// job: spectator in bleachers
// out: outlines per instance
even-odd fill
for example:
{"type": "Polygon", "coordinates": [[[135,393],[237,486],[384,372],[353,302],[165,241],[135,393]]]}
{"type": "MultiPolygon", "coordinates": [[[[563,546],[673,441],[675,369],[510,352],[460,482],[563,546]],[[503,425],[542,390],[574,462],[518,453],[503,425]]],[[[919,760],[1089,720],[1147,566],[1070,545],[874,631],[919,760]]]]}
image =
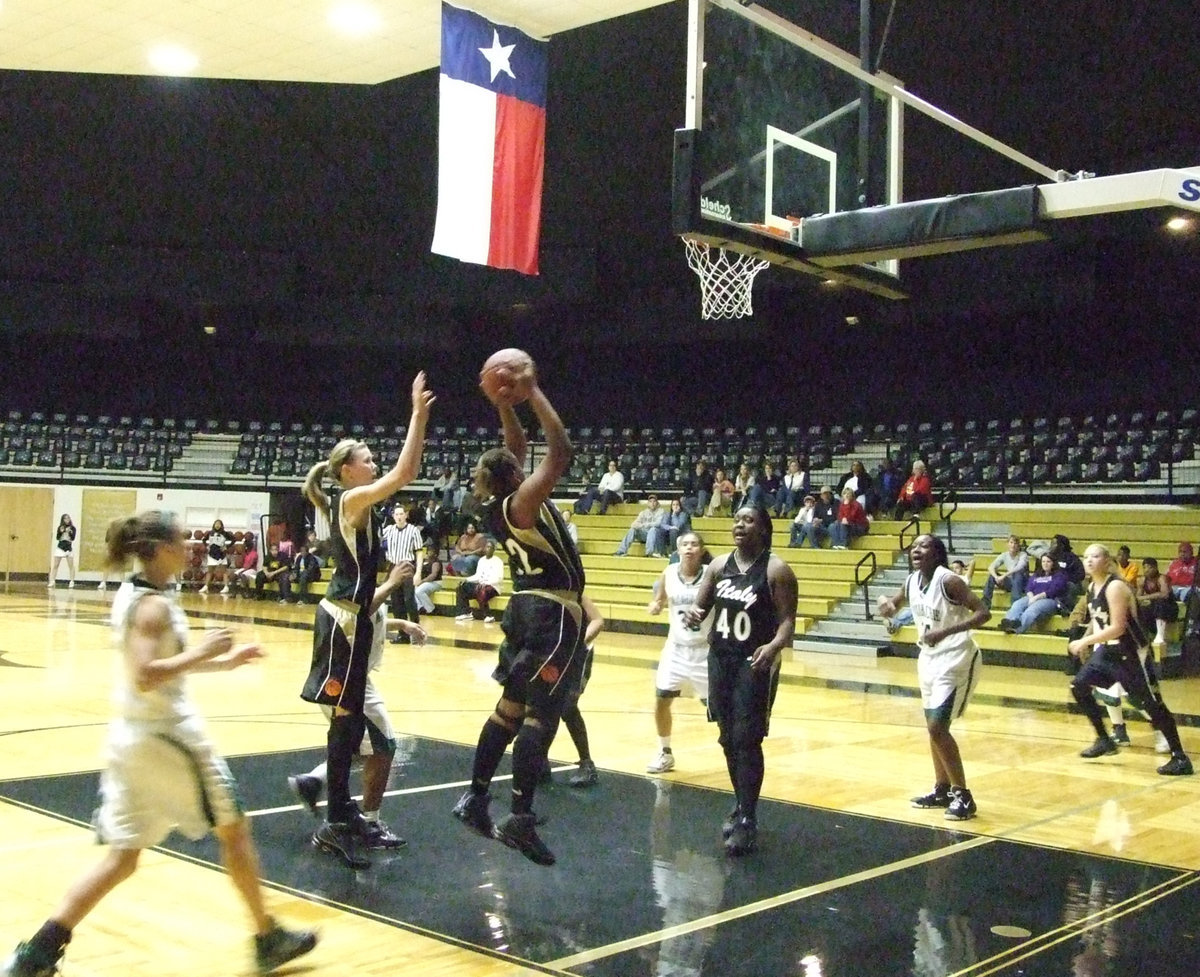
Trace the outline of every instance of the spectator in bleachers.
{"type": "Polygon", "coordinates": [[[909,513],[919,513],[932,503],[932,488],[931,481],[923,461],[917,459],[913,464],[909,478],[904,482],[899,491],[894,509],[894,518],[898,520],[907,518],[909,513]]]}
{"type": "Polygon", "coordinates": [[[647,496],[647,504],[638,514],[614,554],[618,556],[625,556],[633,542],[647,542],[646,551],[649,555],[648,535],[652,528],[660,527],[667,513],[660,505],[658,497],[653,493],[647,496]]]}
{"type": "Polygon", "coordinates": [[[895,508],[900,491],[904,481],[893,459],[888,456],[881,464],[876,478],[877,492],[877,505],[876,512],[880,514],[892,512],[895,508]]]}
{"type": "Polygon", "coordinates": [[[52,550],[52,564],[47,587],[54,588],[61,560],[66,560],[69,573],[68,588],[75,588],[75,563],[73,553],[73,547],[77,534],[77,530],[69,514],[63,513],[55,532],[55,540],[52,550]]]}
{"type": "Polygon", "coordinates": [[[274,581],[278,587],[279,596],[278,603],[285,603],[291,599],[291,562],[281,554],[279,543],[274,542],[269,545],[268,555],[265,559],[262,567],[256,575],[255,582],[256,598],[260,600],[264,599],[264,587],[267,582],[274,581]]]}
{"type": "Polygon", "coordinates": [[[718,468],[714,475],[712,494],[705,511],[707,516],[712,517],[719,513],[732,514],[732,508],[731,504],[735,489],[734,483],[728,479],[724,469],[718,468]]]}
{"type": "Polygon", "coordinates": [[[423,535],[426,543],[434,543],[439,550],[446,543],[450,530],[450,525],[452,517],[452,510],[442,504],[441,500],[435,497],[427,500],[421,509],[419,521],[423,529],[423,535]]]}
{"type": "Polygon", "coordinates": [[[209,593],[213,580],[219,574],[223,585],[222,594],[230,593],[229,582],[230,567],[229,562],[229,549],[234,543],[233,535],[226,531],[222,519],[215,519],[210,530],[203,535],[203,542],[206,553],[206,572],[204,583],[200,589],[200,593],[209,593]]]}
{"type": "Polygon", "coordinates": [[[622,503],[625,478],[618,468],[616,459],[610,459],[605,473],[594,488],[588,488],[575,505],[575,512],[582,514],[589,514],[594,504],[599,503],[598,514],[604,515],[610,505],[622,503]]]}
{"type": "Polygon", "coordinates": [[[804,540],[808,538],[808,528],[812,521],[815,509],[816,498],[813,494],[809,493],[804,495],[801,505],[791,524],[789,546],[798,548],[803,545],[804,540]]]}
{"type": "Polygon", "coordinates": [[[841,492],[841,501],[838,507],[835,519],[829,528],[833,549],[846,549],[851,539],[866,535],[869,531],[870,525],[865,508],[860,498],[856,497],[854,488],[848,485],[841,492]]]}
{"type": "Polygon", "coordinates": [[[1177,558],[1169,564],[1166,575],[1169,584],[1175,597],[1179,600],[1186,600],[1195,583],[1196,561],[1191,542],[1183,541],[1178,544],[1177,558]]]}
{"type": "Polygon", "coordinates": [[[296,602],[306,602],[310,585],[321,578],[322,570],[319,559],[311,552],[307,541],[299,546],[295,557],[292,563],[292,578],[296,585],[297,594],[296,602]]]}
{"type": "Polygon", "coordinates": [[[749,491],[749,504],[757,505],[772,511],[776,506],[782,483],[780,476],[775,472],[774,465],[768,461],[763,464],[762,471],[756,476],[754,485],[749,491]]]}
{"type": "Polygon", "coordinates": [[[731,502],[731,508],[734,512],[744,504],[753,504],[749,496],[756,486],[757,482],[757,475],[755,470],[746,463],[741,463],[734,479],[734,492],[731,502]]]}
{"type": "Polygon", "coordinates": [[[823,541],[830,536],[830,529],[836,521],[838,504],[834,497],[832,487],[827,485],[821,487],[819,496],[813,508],[812,517],[804,526],[803,538],[807,540],[813,548],[821,548],[823,541]]]}
{"type": "Polygon", "coordinates": [[[577,548],[579,544],[578,528],[573,521],[573,509],[565,509],[560,511],[568,535],[577,548]]]}
{"type": "Polygon", "coordinates": [[[1009,592],[1014,601],[1024,594],[1029,575],[1029,557],[1018,534],[1009,534],[1005,552],[998,555],[988,567],[988,575],[984,585],[982,601],[990,610],[994,593],[997,588],[1009,592]]]}
{"type": "Polygon", "coordinates": [[[1041,559],[1040,571],[1029,579],[1025,595],[1014,601],[1000,623],[1000,630],[1010,633],[1023,634],[1029,631],[1036,623],[1059,612],[1059,602],[1069,597],[1070,581],[1065,570],[1058,566],[1053,556],[1048,552],[1041,559]]]}
{"type": "Polygon", "coordinates": [[[437,501],[447,510],[456,509],[459,502],[460,488],[457,476],[451,467],[446,466],[435,481],[432,490],[432,498],[437,501]]]}
{"type": "Polygon", "coordinates": [[[1073,606],[1083,592],[1086,572],[1082,562],[1078,555],[1073,552],[1069,538],[1059,533],[1052,538],[1049,553],[1058,568],[1066,574],[1069,584],[1068,594],[1062,601],[1069,606],[1073,606]]]}
{"type": "Polygon", "coordinates": [[[467,576],[474,573],[479,560],[484,554],[488,542],[485,535],[478,532],[474,522],[468,522],[456,542],[449,562],[452,575],[467,576]]]}
{"type": "Polygon", "coordinates": [[[306,531],[306,544],[311,555],[313,555],[317,560],[321,569],[324,569],[329,563],[329,550],[330,548],[328,540],[319,540],[316,530],[311,528],[306,531]]]}
{"type": "Polygon", "coordinates": [[[682,487],[683,494],[682,503],[683,509],[693,515],[705,512],[712,495],[714,479],[714,473],[709,470],[706,460],[700,459],[695,462],[694,471],[688,475],[682,487]]]}
{"type": "Polygon", "coordinates": [[[475,600],[479,606],[479,614],[485,623],[493,623],[495,619],[489,609],[490,600],[499,595],[504,573],[504,561],[495,554],[495,544],[488,539],[483,555],[479,560],[474,573],[460,582],[457,589],[456,622],[466,622],[477,616],[470,608],[470,600],[475,600]]]}
{"type": "Polygon", "coordinates": [[[427,543],[421,578],[417,582],[415,588],[415,597],[421,611],[427,614],[434,614],[435,608],[432,595],[443,588],[443,565],[439,555],[439,546],[432,541],[427,543]]]}
{"type": "Polygon", "coordinates": [[[852,489],[855,497],[865,510],[871,502],[873,485],[872,481],[861,461],[853,461],[849,472],[840,478],[836,487],[836,492],[839,498],[843,496],[844,489],[848,487],[852,489]]]}
{"type": "Polygon", "coordinates": [[[782,479],[779,491],[776,498],[775,514],[780,517],[792,515],[799,510],[804,496],[808,494],[811,489],[808,471],[801,471],[798,458],[793,458],[788,461],[787,470],[782,479]]]}
{"type": "Polygon", "coordinates": [[[253,533],[247,533],[242,540],[243,552],[238,563],[234,568],[230,580],[230,589],[233,594],[237,594],[240,589],[249,594],[251,586],[255,583],[259,569],[259,554],[256,539],[253,533]]]}
{"type": "Polygon", "coordinates": [[[1160,573],[1157,560],[1149,556],[1142,561],[1142,582],[1135,590],[1138,620],[1147,634],[1154,632],[1153,644],[1157,645],[1160,657],[1167,641],[1166,632],[1168,624],[1178,619],[1179,609],[1175,596],[1165,576],[1160,573]]]}
{"type": "Polygon", "coordinates": [[[675,499],[671,502],[669,510],[658,525],[650,527],[647,533],[645,550],[647,555],[668,558],[676,547],[676,541],[680,534],[691,530],[691,516],[683,509],[680,499],[675,499]]]}
{"type": "Polygon", "coordinates": [[[1138,589],[1140,567],[1131,558],[1131,551],[1128,545],[1123,545],[1118,548],[1114,569],[1136,593],[1138,589]]]}

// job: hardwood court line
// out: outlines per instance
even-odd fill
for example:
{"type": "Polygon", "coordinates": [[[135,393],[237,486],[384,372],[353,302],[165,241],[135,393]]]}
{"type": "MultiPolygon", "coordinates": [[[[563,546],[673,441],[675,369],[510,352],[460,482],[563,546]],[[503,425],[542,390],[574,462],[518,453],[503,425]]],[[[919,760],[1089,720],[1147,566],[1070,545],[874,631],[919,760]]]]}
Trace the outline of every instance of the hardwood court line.
{"type": "Polygon", "coordinates": [[[1037,936],[1016,946],[954,973],[947,977],[984,977],[1010,967],[1068,940],[1076,939],[1080,934],[1141,909],[1197,883],[1200,879],[1200,873],[1191,871],[1160,883],[1121,902],[1037,936]]]}
{"type": "Polygon", "coordinates": [[[808,886],[703,917],[684,923],[550,961],[550,966],[565,969],[598,960],[748,916],[852,885],[916,867],[952,854],[996,843],[998,837],[978,836],[967,841],[808,886]]]}

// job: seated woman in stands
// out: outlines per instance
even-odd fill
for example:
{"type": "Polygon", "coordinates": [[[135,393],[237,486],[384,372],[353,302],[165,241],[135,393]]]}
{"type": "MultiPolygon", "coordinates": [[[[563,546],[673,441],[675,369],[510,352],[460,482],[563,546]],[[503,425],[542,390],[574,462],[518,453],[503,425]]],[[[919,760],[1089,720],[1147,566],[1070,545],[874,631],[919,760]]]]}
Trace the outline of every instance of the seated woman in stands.
{"type": "Polygon", "coordinates": [[[753,505],[758,505],[769,510],[775,510],[782,486],[782,479],[771,462],[766,461],[757,476],[753,488],[749,490],[749,502],[753,505]]]}
{"type": "Polygon", "coordinates": [[[206,552],[206,573],[204,583],[200,589],[200,593],[209,593],[215,577],[219,575],[223,585],[222,594],[230,594],[229,582],[231,569],[229,561],[229,551],[234,542],[233,534],[226,531],[221,518],[213,521],[212,528],[203,535],[203,542],[206,552]]]}
{"type": "Polygon", "coordinates": [[[483,534],[478,532],[474,522],[468,522],[456,542],[449,563],[450,569],[454,575],[463,576],[468,576],[474,573],[480,559],[483,555],[488,542],[487,537],[483,534]]]}
{"type": "Polygon", "coordinates": [[[675,499],[671,501],[670,510],[659,523],[650,527],[647,531],[645,546],[645,555],[666,558],[675,550],[678,536],[691,529],[691,515],[683,509],[681,500],[675,499]]]}
{"type": "Polygon", "coordinates": [[[853,461],[849,472],[841,477],[838,482],[836,488],[840,499],[845,488],[850,487],[859,502],[865,509],[870,508],[872,497],[872,480],[861,461],[853,461]]]}
{"type": "Polygon", "coordinates": [[[251,586],[255,583],[259,567],[259,556],[255,536],[251,533],[247,533],[242,541],[243,551],[241,556],[237,557],[230,576],[229,584],[231,592],[236,595],[240,589],[249,594],[251,586]]]}
{"type": "Polygon", "coordinates": [[[1057,613],[1060,601],[1068,595],[1070,581],[1066,572],[1056,565],[1055,559],[1048,553],[1040,557],[1040,571],[1029,579],[1025,595],[1014,602],[1000,623],[1000,629],[1008,633],[1023,634],[1029,631],[1036,623],[1057,613]]]}
{"type": "Polygon", "coordinates": [[[932,484],[923,461],[917,460],[913,462],[911,473],[900,489],[894,511],[894,518],[898,520],[906,519],[910,513],[919,513],[932,503],[932,484]]]}
{"type": "Polygon", "coordinates": [[[728,479],[724,469],[717,469],[714,475],[713,491],[706,510],[706,516],[714,516],[719,512],[726,514],[732,514],[732,500],[735,493],[734,483],[728,479]]]}
{"type": "Polygon", "coordinates": [[[757,485],[757,475],[754,469],[746,463],[741,463],[734,479],[734,494],[731,500],[731,510],[736,511],[743,503],[752,504],[752,494],[757,485]]]}
{"type": "Polygon", "coordinates": [[[1179,607],[1167,578],[1159,572],[1158,561],[1150,556],[1142,560],[1142,579],[1139,587],[1135,588],[1137,618],[1147,634],[1154,632],[1153,644],[1157,646],[1160,658],[1167,641],[1166,630],[1169,623],[1178,619],[1179,607]]]}
{"type": "Polygon", "coordinates": [[[850,539],[868,534],[870,525],[865,508],[861,500],[857,498],[853,487],[847,486],[841,490],[841,499],[835,520],[829,528],[833,549],[847,549],[850,539]]]}

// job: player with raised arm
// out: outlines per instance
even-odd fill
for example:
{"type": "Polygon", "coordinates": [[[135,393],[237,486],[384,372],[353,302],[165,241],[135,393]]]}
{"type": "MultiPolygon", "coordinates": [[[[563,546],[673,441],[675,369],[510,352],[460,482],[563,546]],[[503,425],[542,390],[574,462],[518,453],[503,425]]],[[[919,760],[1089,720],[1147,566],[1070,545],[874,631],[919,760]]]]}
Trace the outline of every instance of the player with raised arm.
{"type": "Polygon", "coordinates": [[[757,848],[757,807],[765,772],[762,742],[768,733],[770,715],[778,684],[782,650],[792,643],[798,599],[798,583],[792,568],[770,552],[772,521],[765,507],[745,505],[735,512],[732,533],[736,548],[730,554],[714,559],[704,573],[696,599],[684,618],[690,627],[700,627],[709,613],[713,612],[708,654],[709,717],[717,722],[736,803],[723,828],[725,852],[733,857],[749,853],[757,848]]]}
{"type": "Polygon", "coordinates": [[[493,712],[484,723],[475,753],[471,784],[454,809],[455,816],[484,837],[494,837],[541,865],[552,865],[556,858],[535,831],[534,793],[564,709],[579,686],[586,655],[583,642],[584,616],[581,604],[585,572],[558,508],[549,502],[553,490],[570,463],[572,447],[560,418],[539,386],[532,361],[520,351],[502,351],[492,357],[481,375],[481,387],[497,409],[502,422],[506,447],[484,451],[475,469],[473,494],[485,507],[482,523],[508,556],[514,591],[504,612],[498,665],[493,675],[504,688],[493,712]],[[489,812],[489,785],[509,744],[513,743],[511,813],[494,825],[489,812]],[[527,440],[514,406],[527,399],[546,439],[546,453],[530,474],[526,475],[527,440]],[[505,354],[505,368],[492,368],[490,363],[505,354]]]}
{"type": "Polygon", "coordinates": [[[981,671],[981,654],[969,631],[982,626],[989,619],[987,606],[950,567],[945,543],[937,537],[926,533],[913,541],[909,554],[914,568],[896,596],[879,598],[878,611],[890,620],[906,602],[911,609],[918,633],[918,674],[935,776],[934,788],[930,793],[912,798],[912,807],[924,809],[943,808],[947,820],[967,820],[977,815],[977,806],[967,785],[959,748],[950,731],[951,721],[964,713],[981,671]]]}

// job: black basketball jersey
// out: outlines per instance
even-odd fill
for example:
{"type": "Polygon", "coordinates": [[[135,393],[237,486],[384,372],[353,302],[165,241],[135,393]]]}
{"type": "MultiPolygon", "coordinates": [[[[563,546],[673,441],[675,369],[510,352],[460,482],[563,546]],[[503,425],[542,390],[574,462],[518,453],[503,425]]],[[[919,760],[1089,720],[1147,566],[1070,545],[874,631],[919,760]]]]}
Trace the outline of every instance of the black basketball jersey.
{"type": "Polygon", "coordinates": [[[535,589],[571,591],[578,598],[584,587],[584,572],[576,546],[567,533],[566,526],[558,509],[550,502],[543,502],[539,509],[535,525],[528,529],[516,527],[509,518],[509,509],[512,499],[511,495],[488,506],[485,517],[487,530],[508,555],[510,572],[514,591],[535,589]]]}
{"type": "MultiPolygon", "coordinates": [[[[1138,651],[1149,644],[1148,638],[1137,616],[1136,605],[1131,592],[1131,599],[1124,633],[1114,640],[1106,643],[1134,660],[1138,660],[1138,651]]],[[[1095,583],[1089,584],[1088,599],[1088,611],[1095,631],[1108,627],[1111,622],[1111,614],[1107,597],[1107,586],[1116,579],[1123,586],[1128,586],[1121,578],[1113,574],[1097,587],[1095,583]]]]}
{"type": "Polygon", "coordinates": [[[759,646],[769,643],[775,636],[779,625],[767,573],[770,552],[768,548],[762,552],[744,573],[739,569],[735,554],[730,554],[715,581],[715,596],[709,641],[711,650],[718,655],[750,657],[759,646]]]}
{"type": "Polygon", "coordinates": [[[374,599],[382,550],[381,526],[383,519],[374,507],[369,507],[366,525],[362,528],[343,527],[341,508],[343,493],[337,491],[331,499],[331,553],[334,569],[325,593],[328,599],[350,601],[366,609],[374,599]]]}

